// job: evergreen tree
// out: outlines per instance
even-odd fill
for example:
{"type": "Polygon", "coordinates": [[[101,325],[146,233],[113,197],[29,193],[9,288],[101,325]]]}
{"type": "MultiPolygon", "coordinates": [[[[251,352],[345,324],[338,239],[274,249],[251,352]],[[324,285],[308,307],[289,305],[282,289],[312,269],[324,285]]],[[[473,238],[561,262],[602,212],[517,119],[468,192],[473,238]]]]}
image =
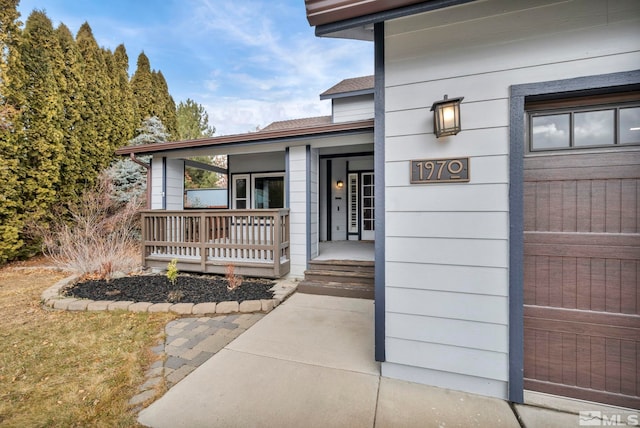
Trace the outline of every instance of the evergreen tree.
{"type": "Polygon", "coordinates": [[[177,107],[176,115],[177,119],[177,138],[180,140],[195,140],[195,139],[212,137],[215,132],[215,127],[209,125],[209,117],[204,107],[193,100],[188,98],[185,102],[180,102],[177,107]]]}
{"type": "Polygon", "coordinates": [[[12,86],[13,79],[23,80],[24,70],[20,67],[19,54],[17,46],[20,34],[17,8],[18,0],[0,0],[0,264],[16,256],[23,244],[20,235],[23,225],[21,213],[22,209],[22,202],[20,192],[21,183],[20,178],[20,164],[17,149],[17,142],[20,138],[20,127],[15,125],[19,118],[19,109],[24,103],[12,86]]]}
{"type": "Polygon", "coordinates": [[[20,120],[17,124],[23,131],[18,143],[21,167],[23,214],[28,216],[31,221],[44,220],[57,200],[57,191],[60,180],[60,165],[64,155],[62,118],[64,109],[58,83],[63,65],[63,56],[50,19],[42,11],[34,11],[27,20],[19,48],[21,61],[24,68],[26,78],[19,89],[24,95],[25,104],[21,109],[20,120]]]}
{"type": "Polygon", "coordinates": [[[116,49],[113,55],[113,71],[112,76],[115,83],[114,100],[115,110],[115,119],[114,128],[116,132],[114,139],[117,148],[123,146],[133,137],[135,129],[135,124],[134,101],[133,94],[129,80],[128,68],[129,68],[128,58],[125,46],[121,43],[116,49]]]}
{"type": "Polygon", "coordinates": [[[146,118],[154,116],[154,108],[153,110],[154,101],[153,84],[150,64],[147,56],[142,52],[138,57],[136,70],[131,80],[131,89],[133,93],[135,110],[135,123],[139,123],[146,118]]]}
{"type": "Polygon", "coordinates": [[[162,121],[156,116],[148,117],[143,120],[141,126],[136,131],[136,137],[129,141],[129,145],[137,146],[138,145],[158,143],[166,142],[169,137],[169,135],[162,121]]]}
{"type": "Polygon", "coordinates": [[[61,118],[63,135],[63,142],[65,153],[60,166],[61,178],[58,189],[58,196],[61,203],[75,202],[83,192],[86,182],[86,172],[83,167],[82,160],[83,145],[78,131],[81,127],[82,113],[86,107],[83,77],[83,59],[71,32],[63,23],[55,30],[62,53],[64,62],[61,69],[57,75],[60,94],[62,101],[64,112],[61,118]]]}
{"type": "Polygon", "coordinates": [[[111,79],[108,74],[103,52],[96,42],[89,24],[85,22],[80,28],[76,37],[76,42],[84,61],[85,108],[82,113],[82,120],[79,131],[79,136],[84,148],[82,155],[82,164],[87,176],[88,185],[94,183],[98,173],[108,165],[112,159],[115,146],[110,140],[111,134],[111,120],[109,116],[107,107],[111,102],[110,91],[111,79]]]}
{"type": "Polygon", "coordinates": [[[152,71],[153,95],[154,105],[152,114],[158,116],[166,128],[168,134],[174,137],[177,133],[177,128],[176,107],[175,103],[168,90],[168,86],[164,77],[161,71],[152,71]]]}
{"type": "MultiPolygon", "coordinates": [[[[106,172],[114,187],[113,196],[118,202],[127,202],[134,197],[142,200],[145,196],[146,192],[146,169],[127,158],[115,160],[106,172]]],[[[137,136],[129,141],[129,145],[139,145],[166,142],[168,135],[164,126],[158,117],[153,116],[145,119],[137,130],[137,136]]],[[[145,162],[149,163],[149,156],[139,158],[145,162]]]]}

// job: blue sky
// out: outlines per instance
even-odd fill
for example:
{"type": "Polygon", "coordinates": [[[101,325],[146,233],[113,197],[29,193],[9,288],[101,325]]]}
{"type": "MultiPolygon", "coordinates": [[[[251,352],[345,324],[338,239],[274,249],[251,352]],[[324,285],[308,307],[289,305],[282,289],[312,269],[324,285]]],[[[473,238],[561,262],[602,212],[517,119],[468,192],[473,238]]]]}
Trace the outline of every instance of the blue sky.
{"type": "Polygon", "coordinates": [[[113,50],[121,43],[126,44],[131,73],[135,72],[137,56],[142,50],[149,57],[152,68],[163,72],[176,103],[190,98],[205,106],[218,135],[248,132],[267,125],[273,121],[330,114],[330,101],[320,101],[318,95],[344,78],[373,74],[373,44],[369,42],[314,37],[314,28],[307,24],[303,0],[21,0],[19,7],[24,22],[33,9],[44,10],[56,26],[63,21],[75,34],[83,22],[89,22],[98,44],[113,50]]]}

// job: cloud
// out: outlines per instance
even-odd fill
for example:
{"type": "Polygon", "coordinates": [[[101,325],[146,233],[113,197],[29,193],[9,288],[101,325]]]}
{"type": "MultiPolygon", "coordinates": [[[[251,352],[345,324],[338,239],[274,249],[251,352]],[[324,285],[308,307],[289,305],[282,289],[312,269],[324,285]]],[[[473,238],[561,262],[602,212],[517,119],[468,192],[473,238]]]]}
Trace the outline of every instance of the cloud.
{"type": "MultiPolygon", "coordinates": [[[[215,79],[209,78],[202,83],[204,93],[199,94],[219,135],[254,130],[256,126],[263,127],[274,121],[311,116],[330,114],[330,103],[319,101],[319,94],[344,78],[371,74],[373,69],[373,44],[361,41],[322,39],[315,37],[313,29],[307,24],[302,1],[299,8],[293,8],[290,3],[267,1],[220,2],[213,0],[193,0],[190,5],[191,14],[189,19],[191,28],[198,28],[196,37],[201,40],[210,40],[211,60],[215,62],[215,79]]],[[[204,47],[199,45],[200,56],[205,57],[204,47]]]]}

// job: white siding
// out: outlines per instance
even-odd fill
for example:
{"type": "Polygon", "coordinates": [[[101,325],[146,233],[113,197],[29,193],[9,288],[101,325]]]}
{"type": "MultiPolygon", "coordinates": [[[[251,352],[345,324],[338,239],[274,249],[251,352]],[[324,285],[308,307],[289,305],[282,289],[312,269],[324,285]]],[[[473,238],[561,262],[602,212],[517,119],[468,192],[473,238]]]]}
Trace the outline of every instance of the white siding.
{"type": "Polygon", "coordinates": [[[341,98],[332,99],[333,121],[335,123],[371,119],[374,117],[374,101],[373,94],[341,98]]]}
{"type": "Polygon", "coordinates": [[[239,155],[233,155],[229,156],[229,165],[231,174],[236,173],[276,172],[285,172],[285,156],[284,152],[268,152],[266,153],[262,153],[239,155]]]}
{"type": "Polygon", "coordinates": [[[180,210],[184,209],[184,161],[180,159],[166,159],[166,172],[167,176],[166,181],[166,210],[180,210]]]}
{"type": "Polygon", "coordinates": [[[163,209],[163,175],[164,171],[163,164],[163,156],[154,155],[151,162],[151,181],[152,179],[151,188],[151,202],[149,206],[153,209],[163,209]]]}
{"type": "Polygon", "coordinates": [[[319,170],[319,157],[318,150],[312,148],[310,154],[311,157],[310,162],[310,195],[309,193],[311,210],[310,220],[311,256],[312,259],[318,256],[319,252],[319,170]]]}
{"type": "Polygon", "coordinates": [[[521,2],[501,0],[473,3],[386,22],[385,95],[386,300],[386,362],[381,366],[384,375],[507,399],[508,367],[508,243],[509,87],[513,85],[638,69],[640,62],[640,2],[630,0],[610,1],[588,0],[569,2],[536,0],[521,2]],[[409,160],[469,156],[471,182],[455,184],[409,185],[409,160]],[[463,132],[455,136],[437,140],[433,134],[431,104],[446,95],[452,97],[465,96],[461,110],[463,132]]]}
{"type": "Polygon", "coordinates": [[[307,265],[307,226],[306,222],[307,200],[306,182],[307,174],[307,149],[305,145],[298,147],[291,147],[289,152],[290,216],[290,257],[291,263],[289,276],[299,278],[304,277],[304,273],[307,265]]]}

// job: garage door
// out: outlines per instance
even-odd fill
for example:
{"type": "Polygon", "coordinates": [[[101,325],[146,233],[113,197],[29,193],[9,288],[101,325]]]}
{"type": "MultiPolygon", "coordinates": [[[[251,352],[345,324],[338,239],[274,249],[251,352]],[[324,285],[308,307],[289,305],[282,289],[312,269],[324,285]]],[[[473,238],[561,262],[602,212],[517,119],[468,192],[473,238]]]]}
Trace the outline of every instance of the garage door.
{"type": "Polygon", "coordinates": [[[640,244],[640,110],[637,102],[592,106],[563,104],[558,108],[529,106],[529,138],[525,158],[524,213],[524,378],[525,389],[633,408],[640,408],[640,244]]]}

